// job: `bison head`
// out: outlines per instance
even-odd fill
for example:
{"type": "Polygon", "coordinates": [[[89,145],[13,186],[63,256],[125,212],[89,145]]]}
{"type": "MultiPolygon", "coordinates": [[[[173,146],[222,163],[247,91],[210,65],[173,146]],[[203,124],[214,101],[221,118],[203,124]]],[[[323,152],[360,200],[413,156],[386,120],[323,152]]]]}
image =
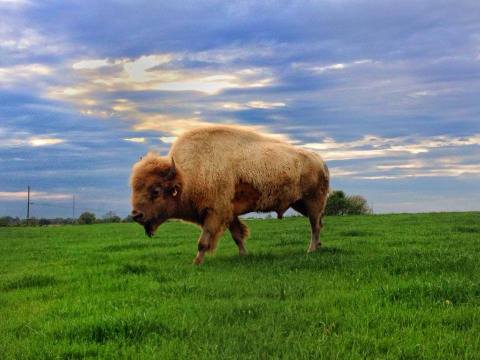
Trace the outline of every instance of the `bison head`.
{"type": "Polygon", "coordinates": [[[150,153],[133,166],[131,181],[132,194],[131,198],[132,206],[132,217],[135,221],[144,226],[145,232],[150,238],[153,235],[156,229],[166,220],[174,216],[177,210],[181,189],[180,181],[173,158],[163,157],[150,153]]]}

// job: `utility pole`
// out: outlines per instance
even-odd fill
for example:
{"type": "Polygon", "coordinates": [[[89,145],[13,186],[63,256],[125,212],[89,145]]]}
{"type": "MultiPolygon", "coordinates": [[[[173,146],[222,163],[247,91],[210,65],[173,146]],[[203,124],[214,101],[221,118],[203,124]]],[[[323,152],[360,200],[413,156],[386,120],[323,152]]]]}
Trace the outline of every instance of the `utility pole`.
{"type": "Polygon", "coordinates": [[[73,195],[72,200],[72,219],[75,219],[75,195],[73,195]]]}
{"type": "Polygon", "coordinates": [[[28,186],[27,195],[27,213],[26,220],[28,226],[30,215],[30,186],[28,186]]]}

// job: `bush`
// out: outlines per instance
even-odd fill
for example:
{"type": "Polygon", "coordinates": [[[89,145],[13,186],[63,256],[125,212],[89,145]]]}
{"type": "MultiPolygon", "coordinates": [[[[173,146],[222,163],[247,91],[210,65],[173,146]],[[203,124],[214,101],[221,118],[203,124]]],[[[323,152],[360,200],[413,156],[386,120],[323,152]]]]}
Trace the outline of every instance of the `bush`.
{"type": "Polygon", "coordinates": [[[348,206],[346,214],[352,215],[369,214],[373,213],[373,210],[369,207],[366,199],[359,195],[350,195],[352,196],[347,196],[347,200],[348,206]]]}
{"type": "Polygon", "coordinates": [[[85,212],[81,214],[78,220],[78,223],[81,224],[92,224],[96,222],[96,217],[94,213],[89,212],[85,212]]]}
{"type": "Polygon", "coordinates": [[[23,220],[22,223],[23,226],[39,226],[39,219],[32,217],[33,218],[23,220]]]}
{"type": "Polygon", "coordinates": [[[40,218],[42,219],[39,219],[38,225],[41,226],[46,226],[51,224],[51,220],[44,218],[40,218]]]}
{"type": "Polygon", "coordinates": [[[21,224],[21,220],[18,217],[14,218],[10,216],[5,216],[0,218],[0,227],[7,226],[17,226],[21,224]]]}
{"type": "Polygon", "coordinates": [[[372,214],[372,209],[368,205],[366,199],[359,195],[354,195],[348,196],[342,191],[333,191],[328,198],[325,210],[325,215],[349,215],[372,214]]]}
{"type": "Polygon", "coordinates": [[[76,220],[72,218],[55,218],[53,219],[49,219],[51,223],[51,224],[62,225],[71,225],[76,223],[76,220]]]}

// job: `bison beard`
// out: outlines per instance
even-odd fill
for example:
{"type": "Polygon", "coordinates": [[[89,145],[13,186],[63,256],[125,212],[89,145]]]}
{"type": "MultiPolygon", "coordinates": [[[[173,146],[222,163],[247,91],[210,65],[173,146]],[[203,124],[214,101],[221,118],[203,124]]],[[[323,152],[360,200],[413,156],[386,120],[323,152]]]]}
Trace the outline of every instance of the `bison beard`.
{"type": "Polygon", "coordinates": [[[145,234],[149,237],[151,238],[153,235],[154,234],[153,227],[152,223],[149,221],[144,224],[144,226],[145,234]]]}
{"type": "Polygon", "coordinates": [[[146,235],[151,238],[156,230],[162,223],[166,221],[166,219],[161,218],[157,218],[145,222],[143,225],[145,232],[146,235]]]}

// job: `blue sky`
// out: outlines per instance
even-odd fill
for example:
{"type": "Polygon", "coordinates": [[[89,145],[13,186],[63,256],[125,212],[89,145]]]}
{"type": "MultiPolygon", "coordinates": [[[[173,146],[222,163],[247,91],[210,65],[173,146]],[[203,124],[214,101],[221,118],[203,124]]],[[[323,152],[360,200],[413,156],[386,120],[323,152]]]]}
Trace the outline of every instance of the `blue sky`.
{"type": "Polygon", "coordinates": [[[33,216],[69,216],[72,195],[76,196],[77,212],[89,209],[100,215],[112,210],[123,216],[129,212],[128,179],[132,163],[151,148],[165,154],[174,138],[186,129],[209,123],[230,123],[247,125],[320,153],[330,165],[333,187],[367,197],[376,212],[404,212],[461,210],[480,210],[480,5],[479,1],[384,1],[360,0],[236,2],[218,1],[54,1],[0,0],[0,215],[25,216],[25,187],[32,185],[33,216]]]}

